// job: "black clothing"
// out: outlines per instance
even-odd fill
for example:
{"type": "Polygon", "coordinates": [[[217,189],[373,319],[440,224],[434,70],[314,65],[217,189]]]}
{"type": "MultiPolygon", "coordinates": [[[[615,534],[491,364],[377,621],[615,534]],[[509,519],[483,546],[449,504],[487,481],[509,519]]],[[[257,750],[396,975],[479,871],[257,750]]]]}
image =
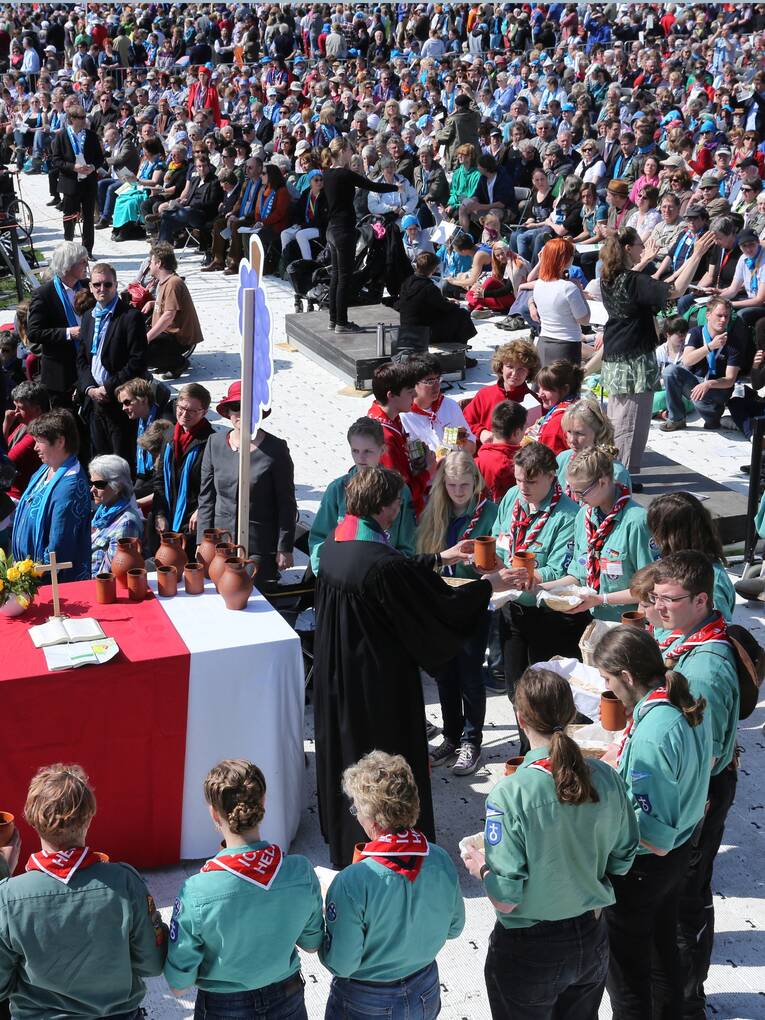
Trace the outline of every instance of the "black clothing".
{"type": "Polygon", "coordinates": [[[440,344],[451,344],[464,345],[476,335],[477,331],[468,311],[447,300],[430,277],[425,277],[415,273],[404,280],[401,286],[398,305],[402,333],[406,327],[429,327],[431,339],[440,344]]]}
{"type": "MultiPolygon", "coordinates": [[[[204,448],[213,432],[210,426],[210,432],[202,438],[193,439],[180,460],[176,461],[172,451],[174,429],[168,429],[160,449],[155,459],[156,466],[153,478],[154,494],[152,509],[155,518],[162,516],[166,519],[168,528],[186,533],[189,529],[189,520],[193,512],[197,509],[201,484],[201,474],[204,448]],[[179,528],[173,529],[173,515],[165,493],[165,476],[164,472],[165,452],[169,444],[171,449],[168,481],[171,499],[174,505],[178,498],[183,467],[195,451],[198,451],[188,473],[185,508],[179,528]]],[[[192,534],[187,542],[187,553],[191,558],[195,554],[196,542],[192,534]]]]}
{"type": "Polygon", "coordinates": [[[76,351],[76,342],[68,338],[66,313],[52,279],[32,292],[27,326],[30,343],[41,349],[41,372],[40,381],[51,393],[66,394],[70,402],[77,378],[76,351]]]}
{"type": "Polygon", "coordinates": [[[90,117],[90,125],[92,130],[98,135],[102,135],[105,127],[110,124],[115,124],[119,118],[119,112],[118,108],[111,106],[104,110],[100,108],[90,117]]]}
{"type": "Polygon", "coordinates": [[[666,307],[669,301],[670,288],[668,284],[653,280],[649,274],[627,270],[619,275],[614,281],[607,283],[601,278],[601,294],[609,319],[604,328],[604,360],[609,361],[624,361],[636,355],[654,351],[658,343],[653,316],[666,307]]]}
{"type": "Polygon", "coordinates": [[[443,169],[439,164],[435,164],[427,174],[421,165],[417,165],[414,170],[414,187],[421,199],[427,199],[438,204],[446,205],[449,197],[449,184],[443,169]]]}
{"type": "MultiPolygon", "coordinates": [[[[78,178],[74,152],[66,127],[54,135],[51,148],[53,165],[58,174],[58,191],[63,195],[64,238],[70,241],[74,239],[76,217],[80,217],[82,230],[82,241],[89,254],[92,254],[94,239],[94,217],[96,201],[98,176],[95,170],[82,180],[78,178]]],[[[97,169],[104,166],[104,155],[97,135],[92,130],[86,129],[82,155],[86,162],[97,169]]]]}
{"type": "Polygon", "coordinates": [[[321,830],[330,847],[332,866],[340,869],[351,862],[355,843],[365,839],[363,831],[349,811],[340,783],[343,770],[373,749],[402,754],[411,765],[420,795],[420,818],[416,826],[431,840],[435,838],[420,665],[431,672],[454,657],[477,626],[488,605],[491,588],[485,580],[457,589],[449,588],[433,570],[433,556],[405,557],[388,545],[372,541],[336,542],[332,534],[322,548],[321,570],[316,585],[315,671],[314,676],[317,780],[321,830]]]}
{"type": "Polygon", "coordinates": [[[729,287],[732,283],[737,265],[742,253],[739,247],[735,245],[730,249],[724,249],[720,245],[714,244],[702,261],[700,268],[705,274],[711,267],[713,276],[710,286],[722,289],[729,287]]]}
{"type": "MultiPolygon", "coordinates": [[[[710,363],[708,356],[687,369],[698,377],[700,381],[707,379],[720,379],[724,377],[728,366],[742,368],[744,358],[747,339],[745,327],[740,326],[738,321],[729,324],[727,343],[719,350],[714,353],[714,369],[710,363]]],[[[698,350],[705,344],[702,328],[697,326],[688,333],[684,347],[698,350]]]]}
{"type": "Polygon", "coordinates": [[[274,126],[272,121],[268,117],[264,117],[259,121],[254,124],[254,133],[257,141],[264,145],[272,141],[274,133],[274,126]]]}

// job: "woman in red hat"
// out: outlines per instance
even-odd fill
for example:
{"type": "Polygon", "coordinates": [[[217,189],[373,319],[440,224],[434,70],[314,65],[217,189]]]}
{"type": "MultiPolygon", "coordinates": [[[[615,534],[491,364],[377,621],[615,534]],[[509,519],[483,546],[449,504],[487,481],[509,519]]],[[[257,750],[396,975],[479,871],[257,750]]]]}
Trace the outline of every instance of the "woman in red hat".
{"type": "Polygon", "coordinates": [[[211,85],[211,77],[209,69],[204,65],[199,68],[197,81],[193,82],[189,89],[188,102],[188,115],[191,120],[197,111],[207,109],[211,110],[216,128],[221,126],[221,117],[219,105],[219,99],[216,88],[211,85]]]}
{"type": "MultiPolygon", "coordinates": [[[[250,510],[248,554],[258,562],[257,587],[267,587],[278,581],[278,572],[293,565],[293,550],[297,512],[294,485],[294,467],[286,442],[259,428],[250,443],[250,510]]],[[[208,441],[203,459],[197,521],[198,542],[202,540],[204,529],[221,528],[236,535],[239,479],[239,452],[241,441],[241,382],[237,381],[230,385],[226,397],[217,406],[218,413],[231,421],[232,429],[216,432],[208,441]]]]}

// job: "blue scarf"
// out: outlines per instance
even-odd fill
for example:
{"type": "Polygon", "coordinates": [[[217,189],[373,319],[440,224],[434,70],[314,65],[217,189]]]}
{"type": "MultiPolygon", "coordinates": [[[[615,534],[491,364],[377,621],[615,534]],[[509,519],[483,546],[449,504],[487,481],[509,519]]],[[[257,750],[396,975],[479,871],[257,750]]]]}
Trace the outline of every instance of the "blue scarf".
{"type": "Polygon", "coordinates": [[[694,245],[696,239],[694,234],[688,229],[679,239],[672,254],[672,264],[673,270],[678,269],[687,258],[694,245]]]}
{"type": "Polygon", "coordinates": [[[273,189],[267,197],[263,198],[263,192],[259,191],[258,196],[260,207],[256,214],[259,218],[259,222],[265,222],[271,214],[272,208],[275,200],[277,189],[273,189]]]}
{"type": "Polygon", "coordinates": [[[93,308],[92,313],[94,324],[94,331],[91,349],[91,356],[95,356],[98,352],[101,333],[105,327],[108,320],[117,305],[118,298],[116,296],[109,305],[103,308],[98,304],[93,308]]]}
{"type": "Polygon", "coordinates": [[[75,134],[75,133],[71,126],[67,125],[66,130],[70,140],[75,157],[82,154],[84,144],[85,134],[84,130],[80,132],[79,136],[75,134]]]}
{"type": "Polygon", "coordinates": [[[49,515],[49,507],[53,491],[57,485],[71,469],[75,468],[77,472],[81,470],[76,456],[72,455],[58,468],[46,486],[45,479],[49,469],[47,465],[42,465],[32,477],[28,486],[20,499],[17,511],[17,520],[21,519],[26,512],[30,516],[32,527],[32,549],[18,550],[14,547],[14,556],[20,559],[30,555],[37,562],[44,563],[45,551],[45,536],[49,534],[50,526],[49,515]],[[33,498],[42,485],[43,487],[42,499],[33,510],[30,504],[33,498]],[[24,554],[20,557],[16,555],[19,551],[24,554]]]}
{"type": "Polygon", "coordinates": [[[240,207],[240,217],[246,217],[252,210],[260,182],[256,182],[248,178],[243,194],[240,207]]]}
{"type": "MultiPolygon", "coordinates": [[[[715,378],[717,354],[717,350],[707,350],[707,356],[708,370],[707,377],[711,379],[715,378]]],[[[713,339],[707,325],[705,323],[702,327],[702,336],[705,344],[710,344],[713,339]]]]}
{"type": "Polygon", "coordinates": [[[102,504],[98,506],[92,520],[92,527],[96,529],[101,530],[111,525],[130,505],[131,501],[122,499],[109,506],[106,506],[102,504]]]}
{"type": "Polygon", "coordinates": [[[177,498],[174,508],[172,502],[170,487],[170,480],[173,464],[173,445],[170,441],[165,448],[163,462],[163,475],[165,496],[168,507],[173,509],[172,521],[170,530],[180,533],[186,510],[188,495],[188,482],[191,470],[202,451],[201,447],[192,448],[185,458],[181,470],[181,475],[177,498]]]}
{"type": "Polygon", "coordinates": [[[64,285],[57,275],[53,280],[55,289],[64,309],[68,326],[71,327],[78,325],[78,320],[64,285]]]}
{"type": "Polygon", "coordinates": [[[763,251],[760,247],[756,256],[749,257],[745,257],[745,266],[752,275],[747,288],[747,295],[751,298],[756,296],[758,288],[757,271],[762,259],[763,251]]]}
{"type": "MultiPolygon", "coordinates": [[[[151,453],[138,445],[136,457],[136,470],[139,475],[146,475],[150,473],[153,467],[154,459],[151,453]]],[[[158,411],[158,406],[153,403],[146,418],[138,419],[137,438],[140,438],[156,418],[158,411]]]]}
{"type": "Polygon", "coordinates": [[[150,180],[154,172],[162,163],[161,159],[158,158],[151,162],[145,161],[140,170],[138,176],[139,180],[150,180]]]}

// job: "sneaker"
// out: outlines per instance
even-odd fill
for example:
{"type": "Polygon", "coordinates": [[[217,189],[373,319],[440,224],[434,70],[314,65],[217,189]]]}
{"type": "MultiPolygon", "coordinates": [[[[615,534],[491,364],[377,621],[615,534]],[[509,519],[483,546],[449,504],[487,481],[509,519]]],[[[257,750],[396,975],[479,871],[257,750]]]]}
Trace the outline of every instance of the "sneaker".
{"type": "Polygon", "coordinates": [[[465,776],[475,773],[481,763],[481,753],[480,748],[468,743],[461,743],[457,760],[452,769],[452,773],[456,775],[465,776]]]}
{"type": "Polygon", "coordinates": [[[686,423],[685,419],[674,421],[669,419],[660,426],[660,430],[663,432],[672,432],[686,429],[686,423]]]}
{"type": "Polygon", "coordinates": [[[362,331],[362,327],[352,321],[345,324],[336,324],[334,332],[337,334],[348,334],[360,332],[362,331]]]}
{"type": "Polygon", "coordinates": [[[62,201],[58,197],[54,196],[45,205],[49,207],[54,207],[60,205],[62,201]]]}
{"type": "Polygon", "coordinates": [[[438,736],[442,731],[433,723],[426,719],[426,736],[428,740],[431,740],[438,736]]]}
{"type": "Polygon", "coordinates": [[[95,225],[95,229],[100,230],[105,229],[111,226],[111,219],[107,217],[101,217],[95,225]]]}
{"type": "Polygon", "coordinates": [[[334,332],[336,327],[336,323],[330,321],[327,326],[327,331],[332,332],[334,332]]]}
{"type": "Polygon", "coordinates": [[[526,321],[519,315],[514,314],[508,316],[500,322],[495,325],[499,328],[510,331],[516,331],[526,329],[528,328],[526,321]]]}
{"type": "Polygon", "coordinates": [[[449,765],[453,765],[458,756],[458,751],[456,745],[450,741],[445,739],[436,749],[430,752],[430,761],[432,766],[449,765]]]}
{"type": "Polygon", "coordinates": [[[721,419],[718,419],[706,421],[703,424],[703,430],[718,430],[721,426],[721,419]]]}
{"type": "Polygon", "coordinates": [[[493,310],[486,308],[480,308],[474,309],[471,313],[471,317],[474,319],[486,319],[494,317],[496,314],[493,310]]]}

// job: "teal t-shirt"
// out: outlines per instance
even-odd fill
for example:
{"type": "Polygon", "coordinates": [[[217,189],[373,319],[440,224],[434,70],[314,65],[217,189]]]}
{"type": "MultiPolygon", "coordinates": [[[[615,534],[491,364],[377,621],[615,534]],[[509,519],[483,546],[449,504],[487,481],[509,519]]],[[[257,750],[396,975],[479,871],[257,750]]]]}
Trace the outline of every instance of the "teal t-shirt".
{"type": "MultiPolygon", "coordinates": [[[[310,531],[308,540],[311,564],[314,575],[318,575],[321,549],[328,536],[332,533],[346,512],[345,499],[346,484],[359,469],[354,466],[347,474],[332,481],[325,491],[310,531]]],[[[404,485],[401,494],[401,505],[399,513],[389,533],[390,541],[394,548],[407,555],[413,555],[415,551],[415,531],[416,525],[409,487],[404,485]]]]}
{"type": "Polygon", "coordinates": [[[412,881],[371,858],[365,858],[341,871],[331,884],[326,896],[326,936],[319,953],[323,964],[336,976],[368,981],[395,981],[406,977],[429,965],[447,940],[458,937],[464,928],[465,918],[464,904],[455,867],[448,854],[438,846],[431,844],[416,879],[412,881]]]}
{"type": "MultiPolygon", "coordinates": [[[[539,533],[526,549],[536,556],[536,569],[539,573],[542,581],[550,581],[566,575],[574,550],[574,523],[579,511],[578,505],[563,493],[555,507],[539,533]]],[[[523,509],[528,513],[530,508],[521,495],[517,485],[508,491],[500,502],[492,532],[497,538],[497,553],[507,567],[511,564],[513,551],[512,530],[513,509],[519,500],[523,509]]],[[[552,488],[537,510],[527,530],[527,536],[534,530],[535,521],[549,508],[553,496],[552,488]]],[[[521,605],[536,605],[536,598],[532,593],[524,592],[517,601],[521,605]]]]}
{"type": "MultiPolygon", "coordinates": [[[[175,902],[170,929],[170,939],[164,975],[171,988],[183,989],[193,985],[210,992],[229,993],[253,990],[284,980],[300,970],[296,945],[307,950],[317,950],[323,935],[322,900],[319,881],[309,861],[301,855],[286,855],[269,889],[227,871],[199,872],[185,881],[175,902]]],[[[265,848],[269,843],[261,841],[248,846],[236,848],[237,852],[265,848]]],[[[222,849],[215,857],[229,854],[232,850],[222,849]]]]}
{"type": "MultiPolygon", "coordinates": [[[[574,454],[573,449],[567,449],[557,455],[558,470],[557,477],[564,491],[567,492],[567,487],[568,483],[566,472],[569,464],[574,454]]],[[[613,477],[616,482],[626,487],[631,495],[632,491],[632,482],[631,477],[627,469],[621,462],[615,461],[613,467],[613,477]]]]}
{"type": "Polygon", "coordinates": [[[736,598],[735,590],[726,570],[722,563],[714,562],[714,584],[713,597],[714,607],[721,612],[726,622],[732,622],[736,598]]]}
{"type": "MultiPolygon", "coordinates": [[[[693,727],[688,723],[680,710],[665,702],[650,702],[648,693],[635,707],[633,714],[633,730],[623,749],[618,769],[627,787],[639,825],[641,839],[657,848],[668,852],[686,843],[703,815],[707,797],[712,757],[711,728],[706,716],[700,725],[693,727]]],[[[641,846],[639,853],[650,853],[647,848],[641,846]]]]}
{"type": "MultiPolygon", "coordinates": [[[[628,589],[632,577],[636,571],[655,561],[657,550],[646,524],[646,511],[631,498],[620,512],[613,527],[604,544],[600,554],[601,571],[599,592],[608,594],[628,589]]],[[[577,578],[579,584],[587,585],[587,542],[585,518],[588,508],[584,506],[578,512],[574,530],[574,553],[568,573],[577,578]]],[[[623,612],[637,609],[637,603],[616,606],[598,605],[590,611],[595,619],[619,621],[623,612]]]]}
{"type": "MultiPolygon", "coordinates": [[[[474,539],[481,536],[491,536],[498,509],[497,504],[487,498],[482,506],[477,520],[470,531],[467,540],[474,539]]],[[[469,527],[476,510],[477,500],[470,503],[466,512],[458,518],[451,519],[444,547],[449,548],[462,540],[465,532],[469,527]]],[[[459,563],[443,572],[453,576],[474,579],[479,579],[483,575],[470,563],[459,563]]]]}
{"type": "Polygon", "coordinates": [[[486,892],[496,901],[519,905],[510,913],[496,913],[505,928],[529,927],[541,921],[552,921],[578,916],[586,911],[610,905],[616,901],[608,874],[625,874],[631,867],[638,847],[638,825],[623,781],[613,768],[596,759],[585,759],[600,800],[579,805],[563,804],[558,800],[552,775],[535,764],[549,755],[549,747],[530,750],[515,774],[501,779],[487,797],[484,839],[487,863],[492,871],[485,879],[486,892]]]}

